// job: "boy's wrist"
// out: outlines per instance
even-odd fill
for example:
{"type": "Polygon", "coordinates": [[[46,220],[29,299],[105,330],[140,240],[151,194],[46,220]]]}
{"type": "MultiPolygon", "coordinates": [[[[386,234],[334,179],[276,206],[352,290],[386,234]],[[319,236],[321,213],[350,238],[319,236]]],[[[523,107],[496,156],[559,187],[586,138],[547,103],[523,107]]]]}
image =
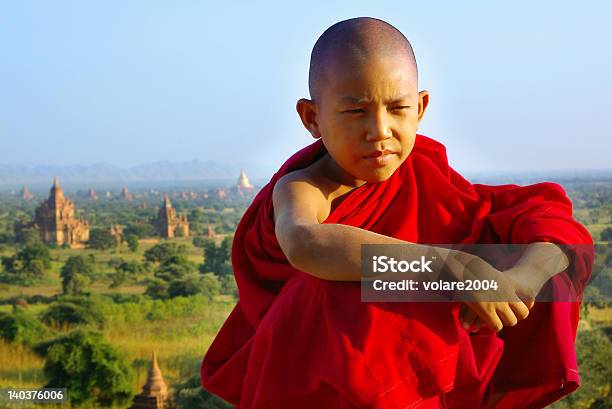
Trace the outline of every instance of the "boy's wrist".
{"type": "Polygon", "coordinates": [[[518,284],[522,291],[521,292],[531,298],[535,299],[542,288],[551,277],[552,276],[548,274],[543,270],[539,269],[525,263],[518,264],[511,268],[504,271],[504,275],[508,277],[518,284]]]}

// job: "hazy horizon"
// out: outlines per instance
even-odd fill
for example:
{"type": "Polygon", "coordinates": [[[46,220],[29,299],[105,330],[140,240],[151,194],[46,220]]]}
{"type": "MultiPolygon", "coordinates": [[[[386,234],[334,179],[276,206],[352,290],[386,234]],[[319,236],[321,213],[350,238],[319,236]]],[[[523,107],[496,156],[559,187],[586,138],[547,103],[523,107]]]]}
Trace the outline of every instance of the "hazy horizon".
{"type": "MultiPolygon", "coordinates": [[[[238,178],[237,176],[206,178],[188,178],[183,175],[175,178],[157,179],[152,179],[144,177],[129,179],[105,179],[97,180],[80,177],[75,178],[70,176],[62,176],[58,177],[61,186],[68,192],[84,191],[91,187],[97,190],[105,190],[118,191],[124,187],[138,190],[156,188],[161,188],[174,190],[205,189],[234,186],[238,178]]],[[[612,169],[584,169],[578,170],[496,171],[468,171],[461,174],[473,183],[505,184],[510,183],[522,184],[549,181],[560,183],[589,182],[603,182],[612,183],[612,169]]],[[[52,184],[54,175],[41,176],[34,180],[24,181],[4,181],[0,170],[0,193],[10,191],[15,193],[26,185],[32,193],[42,193],[46,195],[52,184]]],[[[273,174],[252,174],[248,175],[250,181],[255,187],[260,187],[266,184],[273,174]]]]}

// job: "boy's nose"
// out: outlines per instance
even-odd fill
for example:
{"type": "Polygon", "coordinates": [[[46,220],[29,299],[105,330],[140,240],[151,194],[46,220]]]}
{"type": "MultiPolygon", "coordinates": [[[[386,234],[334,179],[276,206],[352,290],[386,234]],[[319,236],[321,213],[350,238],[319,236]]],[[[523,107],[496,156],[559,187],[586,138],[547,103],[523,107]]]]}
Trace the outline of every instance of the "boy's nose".
{"type": "Polygon", "coordinates": [[[381,113],[376,113],[378,114],[373,115],[369,123],[366,138],[367,141],[372,141],[383,140],[388,139],[392,137],[392,133],[389,122],[386,120],[385,115],[381,113]]]}

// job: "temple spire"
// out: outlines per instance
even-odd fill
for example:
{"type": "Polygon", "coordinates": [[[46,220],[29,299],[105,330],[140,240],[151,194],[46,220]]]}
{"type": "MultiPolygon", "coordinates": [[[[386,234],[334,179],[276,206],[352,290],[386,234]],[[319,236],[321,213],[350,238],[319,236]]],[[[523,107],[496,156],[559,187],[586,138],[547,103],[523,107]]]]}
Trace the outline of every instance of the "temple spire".
{"type": "Polygon", "coordinates": [[[50,195],[49,200],[54,203],[54,204],[63,200],[64,198],[64,194],[59,182],[59,180],[56,176],[53,180],[53,185],[50,191],[50,195]]]}
{"type": "Polygon", "coordinates": [[[152,355],[151,364],[149,372],[147,381],[143,388],[143,393],[152,396],[167,396],[167,386],[163,378],[162,374],[157,361],[156,354],[153,350],[152,355]]]}
{"type": "Polygon", "coordinates": [[[175,406],[172,397],[164,380],[157,361],[156,353],[153,350],[152,355],[150,368],[148,373],[148,377],[141,393],[135,396],[130,409],[157,409],[174,408],[175,406]]]}

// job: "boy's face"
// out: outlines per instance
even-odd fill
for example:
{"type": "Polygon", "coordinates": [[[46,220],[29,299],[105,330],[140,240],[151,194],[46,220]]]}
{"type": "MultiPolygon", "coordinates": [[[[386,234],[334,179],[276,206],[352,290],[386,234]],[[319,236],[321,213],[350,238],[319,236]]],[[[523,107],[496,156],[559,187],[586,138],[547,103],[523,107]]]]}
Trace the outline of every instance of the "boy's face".
{"type": "Polygon", "coordinates": [[[417,92],[416,75],[406,66],[407,62],[400,58],[384,57],[382,58],[370,58],[362,62],[348,61],[337,61],[327,68],[325,82],[316,101],[300,100],[297,107],[304,124],[315,138],[321,137],[333,162],[334,168],[341,174],[335,175],[339,180],[348,180],[352,184],[360,184],[364,182],[379,182],[388,179],[410,154],[415,142],[417,127],[427,106],[429,97],[427,91],[417,92]]]}

